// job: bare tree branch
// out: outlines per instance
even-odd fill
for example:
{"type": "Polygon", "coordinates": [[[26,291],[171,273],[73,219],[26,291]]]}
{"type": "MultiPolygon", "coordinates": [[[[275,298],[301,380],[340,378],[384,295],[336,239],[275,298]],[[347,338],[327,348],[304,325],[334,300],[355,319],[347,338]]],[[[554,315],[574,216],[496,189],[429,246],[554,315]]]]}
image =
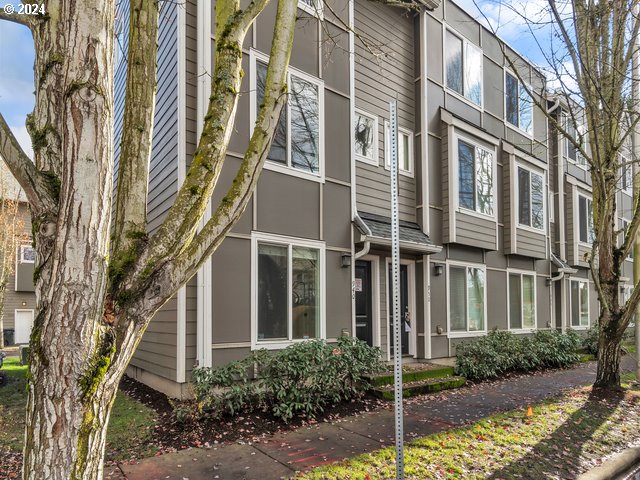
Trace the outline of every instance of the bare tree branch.
{"type": "Polygon", "coordinates": [[[16,13],[10,14],[6,13],[5,9],[0,9],[0,20],[3,20],[22,25],[32,29],[34,25],[33,19],[33,15],[20,15],[16,13]]]}

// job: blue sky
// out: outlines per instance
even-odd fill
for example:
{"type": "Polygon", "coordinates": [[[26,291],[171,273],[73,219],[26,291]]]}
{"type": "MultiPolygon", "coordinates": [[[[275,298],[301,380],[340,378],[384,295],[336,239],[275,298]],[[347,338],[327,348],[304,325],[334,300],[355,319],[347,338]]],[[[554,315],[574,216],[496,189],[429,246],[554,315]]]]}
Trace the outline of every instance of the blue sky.
{"type": "MultiPolygon", "coordinates": [[[[31,155],[30,139],[25,127],[26,115],[33,110],[34,102],[33,64],[34,60],[33,40],[27,28],[10,22],[0,21],[0,81],[0,110],[23,147],[31,155]]],[[[535,64],[542,66],[546,64],[544,57],[534,42],[521,16],[510,9],[503,6],[500,0],[478,0],[477,5],[481,8],[484,15],[480,14],[473,0],[454,0],[475,18],[483,22],[490,22],[497,31],[498,35],[517,51],[524,54],[535,64]]],[[[534,17],[540,14],[547,2],[544,0],[522,1],[517,10],[530,17],[534,17]]],[[[545,36],[537,32],[542,42],[545,36]]]]}

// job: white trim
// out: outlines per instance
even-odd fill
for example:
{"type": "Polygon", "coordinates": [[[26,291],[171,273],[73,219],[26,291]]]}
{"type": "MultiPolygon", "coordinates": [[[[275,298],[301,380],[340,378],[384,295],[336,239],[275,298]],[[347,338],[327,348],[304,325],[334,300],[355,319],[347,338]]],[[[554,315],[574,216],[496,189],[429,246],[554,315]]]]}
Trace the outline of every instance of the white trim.
{"type": "Polygon", "coordinates": [[[442,48],[443,86],[445,92],[466,103],[481,112],[484,112],[484,53],[482,48],[469,40],[446,22],[442,23],[442,48]],[[447,29],[455,36],[461,40],[462,46],[462,82],[463,92],[462,94],[448,87],[447,82],[446,53],[446,39],[447,29]],[[464,95],[464,90],[465,78],[464,74],[466,54],[466,50],[468,46],[477,49],[480,53],[482,61],[480,76],[480,104],[475,103],[464,95]]]}
{"type": "MultiPolygon", "coordinates": [[[[19,308],[18,309],[14,309],[14,331],[15,333],[17,322],[17,313],[20,312],[30,312],[31,314],[31,326],[29,330],[29,338],[31,333],[33,329],[33,324],[35,320],[35,309],[19,308]]],[[[14,335],[14,344],[18,344],[16,340],[14,335]]],[[[29,343],[29,339],[27,339],[27,343],[29,343]]],[[[25,343],[21,343],[19,344],[24,344],[25,343]]]]}
{"type": "MultiPolygon", "coordinates": [[[[521,100],[520,95],[520,90],[525,85],[520,79],[510,68],[504,67],[503,82],[503,105],[504,117],[503,119],[506,126],[516,132],[530,139],[534,139],[534,131],[535,127],[534,122],[534,106],[533,99],[531,99],[531,133],[521,128],[520,123],[521,100]],[[507,118],[507,99],[506,76],[509,75],[516,80],[518,91],[518,125],[512,124],[507,118]]],[[[527,84],[527,95],[531,97],[528,92],[533,90],[530,85],[527,84]]]]}
{"type": "MultiPolygon", "coordinates": [[[[325,160],[324,156],[325,146],[325,126],[324,117],[325,113],[324,90],[324,81],[307,73],[289,66],[287,73],[287,85],[291,85],[291,75],[316,86],[318,94],[318,124],[319,128],[318,151],[318,173],[307,172],[291,166],[291,133],[290,128],[291,113],[287,114],[287,165],[267,160],[264,164],[264,169],[273,171],[313,181],[324,183],[325,179],[325,160]]],[[[250,135],[252,135],[258,111],[256,79],[256,61],[269,64],[269,57],[263,53],[251,48],[249,52],[250,62],[250,135]]],[[[283,108],[290,109],[290,101],[283,108]]]]}
{"type": "Polygon", "coordinates": [[[590,309],[590,281],[587,279],[570,278],[569,281],[569,315],[568,328],[575,329],[573,330],[587,329],[591,326],[590,309]],[[573,310],[572,291],[571,285],[573,282],[586,284],[587,296],[587,318],[588,322],[587,325],[581,325],[573,326],[573,310]]]}
{"type": "Polygon", "coordinates": [[[250,348],[251,346],[251,342],[228,342],[226,343],[210,344],[210,349],[214,350],[219,349],[223,349],[246,348],[250,348]]]}
{"type": "Polygon", "coordinates": [[[537,302],[538,298],[537,285],[537,276],[536,271],[511,268],[507,268],[506,272],[507,288],[507,322],[508,330],[514,333],[531,333],[538,329],[538,313],[537,302]],[[520,295],[521,311],[523,327],[519,328],[511,328],[511,320],[510,277],[511,274],[520,275],[520,295]],[[523,276],[528,276],[533,278],[533,292],[534,296],[533,300],[534,314],[534,327],[524,327],[524,283],[522,280],[523,276]]]}
{"type": "MultiPolygon", "coordinates": [[[[409,353],[413,358],[417,358],[417,334],[416,299],[415,260],[404,259],[400,258],[400,265],[407,265],[407,286],[409,311],[411,315],[411,330],[409,333],[409,344],[408,349],[409,353]]],[[[392,261],[391,257],[385,257],[385,282],[386,310],[387,314],[385,320],[387,322],[386,351],[387,361],[391,361],[390,348],[390,343],[391,339],[389,323],[391,314],[390,309],[390,298],[389,271],[392,261]]]]}
{"type": "Polygon", "coordinates": [[[446,280],[445,278],[446,297],[447,329],[446,334],[448,338],[452,338],[473,337],[486,335],[488,322],[487,313],[487,285],[488,281],[486,264],[447,260],[445,261],[446,269],[446,280]],[[450,306],[450,283],[451,279],[450,270],[450,266],[459,267],[463,267],[466,269],[472,268],[482,270],[484,274],[484,281],[483,292],[484,296],[483,305],[484,309],[483,330],[469,330],[468,307],[468,293],[465,302],[467,305],[467,317],[466,321],[467,327],[467,331],[451,331],[450,322],[451,311],[450,306]]]}
{"type": "MultiPolygon", "coordinates": [[[[582,241],[580,237],[580,220],[579,201],[580,197],[582,197],[592,204],[592,213],[593,211],[593,201],[592,196],[576,191],[576,207],[574,215],[577,220],[577,230],[576,241],[579,246],[586,247],[590,249],[592,248],[592,244],[582,241]]],[[[588,202],[586,205],[587,209],[586,213],[587,227],[587,238],[589,235],[589,215],[588,202]]],[[[592,234],[595,238],[595,230],[592,230],[592,234]]],[[[595,226],[592,221],[594,229],[595,229],[595,226]]]]}
{"type": "MultiPolygon", "coordinates": [[[[409,150],[408,154],[409,158],[409,170],[405,170],[398,165],[398,173],[404,176],[412,178],[414,177],[415,164],[414,155],[414,145],[415,137],[414,132],[402,127],[398,127],[398,135],[408,137],[408,146],[409,150]]],[[[389,123],[386,119],[384,122],[384,166],[385,170],[389,170],[390,168],[389,136],[389,123]]],[[[400,159],[398,154],[398,161],[400,164],[400,159]]],[[[400,141],[398,141],[398,145],[400,145],[400,141]]]]}
{"type": "Polygon", "coordinates": [[[515,214],[515,224],[517,228],[539,234],[546,234],[547,228],[547,216],[546,212],[547,202],[545,171],[533,168],[520,162],[516,161],[513,178],[515,183],[514,187],[515,195],[515,202],[514,206],[515,214]],[[529,202],[529,220],[532,225],[520,224],[520,194],[519,174],[518,170],[520,168],[529,172],[529,185],[530,189],[529,202]],[[536,175],[541,178],[542,190],[542,211],[543,215],[541,228],[532,226],[533,220],[532,195],[531,181],[532,175],[536,175]]]}
{"type": "Polygon", "coordinates": [[[288,340],[259,341],[257,337],[258,327],[257,297],[258,291],[258,243],[261,242],[280,245],[288,247],[288,278],[291,279],[291,252],[294,245],[318,250],[319,258],[319,281],[320,301],[319,305],[320,313],[319,338],[326,339],[326,249],[324,241],[313,240],[259,232],[252,232],[251,241],[251,350],[264,348],[269,349],[282,349],[294,343],[299,343],[306,339],[292,339],[292,325],[291,282],[288,283],[288,300],[289,304],[288,313],[288,340]]]}
{"type": "MultiPolygon", "coordinates": [[[[177,188],[180,188],[186,176],[186,50],[186,10],[177,5],[177,33],[177,100],[178,116],[177,120],[178,164],[178,177],[177,188]]],[[[176,319],[177,323],[176,356],[176,382],[184,383],[186,379],[186,287],[182,286],[177,293],[176,319]]]]}
{"type": "Polygon", "coordinates": [[[323,9],[324,4],[322,0],[311,0],[314,4],[313,6],[306,4],[304,1],[298,0],[298,8],[321,20],[324,18],[324,7],[323,9]]]}
{"type": "MultiPolygon", "coordinates": [[[[359,108],[355,108],[355,112],[354,119],[352,126],[353,131],[355,127],[356,116],[363,116],[368,118],[374,121],[373,142],[373,148],[374,158],[369,158],[360,154],[355,153],[355,140],[354,143],[354,151],[355,159],[361,162],[371,165],[375,166],[379,166],[379,140],[378,136],[379,122],[378,116],[377,116],[359,108]]],[[[354,133],[355,136],[355,130],[354,133]]]]}

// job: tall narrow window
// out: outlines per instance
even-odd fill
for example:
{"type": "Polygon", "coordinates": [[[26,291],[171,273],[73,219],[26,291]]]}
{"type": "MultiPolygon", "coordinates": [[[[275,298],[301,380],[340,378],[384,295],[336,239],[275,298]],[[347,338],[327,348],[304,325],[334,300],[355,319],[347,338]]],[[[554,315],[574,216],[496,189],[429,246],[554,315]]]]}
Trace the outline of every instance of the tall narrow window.
{"type": "Polygon", "coordinates": [[[532,108],[533,104],[532,99],[524,85],[515,76],[507,72],[505,74],[505,104],[506,108],[505,117],[508,123],[515,126],[529,134],[533,134],[532,108]]]}
{"type": "Polygon", "coordinates": [[[378,151],[377,132],[378,126],[377,121],[377,117],[361,112],[356,112],[355,119],[354,131],[356,158],[363,161],[378,165],[378,151]]]}
{"type": "MultiPolygon", "coordinates": [[[[409,176],[413,175],[413,166],[414,162],[413,155],[413,132],[403,128],[398,128],[398,162],[399,172],[409,176]]],[[[386,168],[390,167],[391,150],[390,149],[390,124],[385,121],[385,164],[386,168]]]]}
{"type": "Polygon", "coordinates": [[[563,138],[564,148],[564,155],[570,163],[574,163],[582,168],[586,168],[587,164],[586,160],[579,150],[576,146],[576,142],[581,145],[586,145],[586,135],[584,132],[584,127],[581,125],[576,125],[573,119],[566,115],[564,117],[564,123],[565,129],[570,138],[563,138]]]}
{"type": "Polygon", "coordinates": [[[494,215],[493,170],[493,153],[483,148],[473,145],[462,140],[458,140],[458,184],[459,206],[488,215],[494,215]]]}
{"type": "Polygon", "coordinates": [[[619,156],[620,161],[622,173],[621,174],[622,187],[626,192],[631,192],[633,187],[633,174],[632,165],[628,158],[623,156],[619,156]]]}
{"type": "Polygon", "coordinates": [[[482,105],[483,54],[481,49],[458,36],[449,30],[446,30],[445,37],[445,56],[446,84],[448,88],[463,96],[476,105],[482,105]]]}
{"type": "Polygon", "coordinates": [[[532,329],[536,327],[535,282],[535,276],[529,274],[509,273],[509,296],[510,300],[509,305],[509,320],[511,329],[532,329]]]}
{"type": "Polygon", "coordinates": [[[579,239],[581,243],[592,243],[595,238],[593,218],[593,213],[592,200],[580,195],[578,197],[578,203],[579,239]]]}
{"type": "MultiPolygon", "coordinates": [[[[322,91],[321,82],[314,81],[299,74],[290,72],[287,77],[289,93],[286,104],[282,110],[267,159],[271,162],[281,164],[295,170],[316,175],[320,174],[321,160],[320,150],[322,141],[321,136],[322,91]]],[[[256,99],[255,104],[260,106],[264,97],[267,67],[267,63],[256,58],[255,63],[256,99]]]]}
{"type": "Polygon", "coordinates": [[[571,327],[589,327],[589,285],[587,281],[572,280],[570,289],[571,299],[571,327]]]}
{"type": "Polygon", "coordinates": [[[541,230],[544,230],[544,183],[543,176],[522,167],[518,167],[518,189],[519,203],[518,208],[519,224],[541,230]]]}
{"type": "Polygon", "coordinates": [[[485,271],[479,268],[451,265],[449,269],[449,311],[450,318],[449,327],[451,332],[473,332],[485,330],[485,271]]]}

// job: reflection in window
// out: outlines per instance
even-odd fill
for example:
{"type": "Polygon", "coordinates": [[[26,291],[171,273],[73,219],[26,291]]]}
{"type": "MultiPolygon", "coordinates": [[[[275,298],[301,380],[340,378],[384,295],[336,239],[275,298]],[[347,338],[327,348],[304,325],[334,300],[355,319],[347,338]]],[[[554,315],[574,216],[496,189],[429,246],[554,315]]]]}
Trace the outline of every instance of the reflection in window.
{"type": "Polygon", "coordinates": [[[484,331],[485,327],[485,274],[484,270],[472,267],[456,266],[449,266],[449,296],[450,318],[450,330],[453,332],[463,332],[484,331]]]}
{"type": "Polygon", "coordinates": [[[472,145],[459,139],[458,144],[458,154],[459,206],[488,215],[493,215],[494,211],[493,204],[493,154],[483,148],[472,145]]]}
{"type": "Polygon", "coordinates": [[[292,313],[293,339],[319,338],[320,313],[317,293],[319,289],[319,250],[293,246],[292,251],[292,313]]]}
{"type": "Polygon", "coordinates": [[[375,143],[377,124],[376,118],[362,113],[357,113],[356,112],[354,130],[356,155],[365,159],[373,161],[377,160],[377,150],[378,146],[375,143]]]}
{"type": "Polygon", "coordinates": [[[576,124],[570,117],[565,115],[564,118],[564,123],[565,129],[570,138],[575,141],[571,141],[568,137],[563,139],[564,147],[564,155],[570,162],[575,163],[582,168],[586,168],[587,164],[586,160],[576,147],[575,142],[577,142],[581,145],[586,144],[586,135],[584,131],[584,127],[580,125],[576,126],[576,124]]]}
{"type": "Polygon", "coordinates": [[[445,36],[445,48],[446,82],[447,87],[461,95],[477,105],[482,105],[482,92],[483,58],[482,52],[479,48],[472,44],[463,40],[452,32],[447,30],[445,36]]]}
{"type": "Polygon", "coordinates": [[[535,290],[534,283],[535,279],[534,275],[515,273],[509,273],[509,289],[510,329],[533,329],[536,325],[535,290]]]}
{"type": "MultiPolygon", "coordinates": [[[[398,163],[399,171],[402,173],[413,174],[413,133],[403,128],[398,128],[398,163]]],[[[389,169],[391,156],[390,145],[390,124],[385,121],[385,166],[389,169]]]]}
{"type": "Polygon", "coordinates": [[[585,243],[593,243],[595,238],[593,218],[593,213],[592,200],[580,195],[578,198],[579,220],[579,241],[585,243]]]}
{"type": "MultiPolygon", "coordinates": [[[[319,153],[320,137],[320,110],[319,87],[315,84],[298,77],[291,72],[288,76],[289,90],[288,100],[281,113],[268,156],[268,160],[287,165],[295,169],[316,174],[320,172],[320,157],[319,153]]],[[[256,60],[256,103],[260,106],[264,97],[267,67],[266,63],[256,60]]]]}
{"type": "Polygon", "coordinates": [[[589,327],[589,293],[588,282],[584,281],[572,280],[571,283],[570,293],[571,299],[571,327],[589,327]]]}
{"type": "Polygon", "coordinates": [[[258,340],[274,339],[283,340],[288,338],[288,303],[287,299],[288,285],[288,250],[286,246],[260,244],[258,248],[258,340]]]}
{"type": "Polygon", "coordinates": [[[544,189],[543,176],[518,166],[518,183],[519,203],[518,207],[519,217],[519,224],[542,230],[544,229],[544,189]]]}
{"type": "Polygon", "coordinates": [[[530,134],[533,134],[532,106],[532,99],[523,84],[513,74],[505,73],[505,92],[506,120],[511,124],[530,134]]]}

